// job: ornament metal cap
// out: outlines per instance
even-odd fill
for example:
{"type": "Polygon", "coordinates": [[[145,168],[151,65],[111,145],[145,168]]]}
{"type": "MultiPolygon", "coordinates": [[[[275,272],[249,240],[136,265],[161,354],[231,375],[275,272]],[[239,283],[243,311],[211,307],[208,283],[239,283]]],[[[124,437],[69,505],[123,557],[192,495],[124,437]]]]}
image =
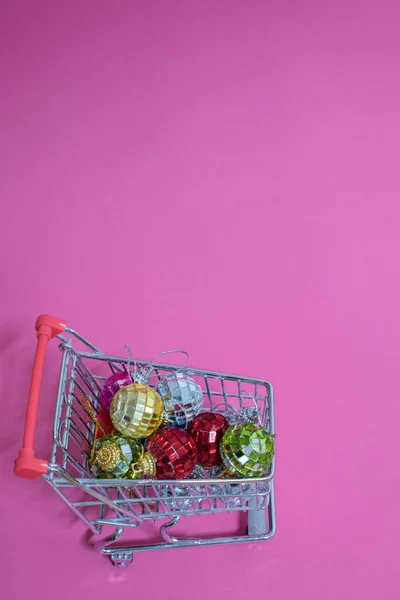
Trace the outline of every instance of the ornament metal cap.
{"type": "Polygon", "coordinates": [[[161,426],[165,426],[171,423],[171,420],[168,415],[166,411],[163,411],[161,417],[161,426]]]}
{"type": "Polygon", "coordinates": [[[156,473],[156,462],[154,458],[150,452],[145,452],[142,458],[136,463],[132,465],[132,470],[135,476],[147,476],[154,477],[156,473]]]}
{"type": "Polygon", "coordinates": [[[121,454],[120,449],[117,444],[113,443],[108,443],[96,451],[95,457],[93,462],[102,470],[106,472],[109,472],[114,470],[118,464],[121,454]]]}

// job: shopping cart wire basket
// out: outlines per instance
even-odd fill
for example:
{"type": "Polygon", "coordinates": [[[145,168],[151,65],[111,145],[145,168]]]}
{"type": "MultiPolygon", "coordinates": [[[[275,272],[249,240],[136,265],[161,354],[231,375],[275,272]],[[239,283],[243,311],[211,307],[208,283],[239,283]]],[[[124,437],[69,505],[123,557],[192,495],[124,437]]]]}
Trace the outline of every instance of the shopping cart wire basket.
{"type": "MultiPolygon", "coordinates": [[[[156,480],[96,479],[89,468],[90,453],[94,443],[99,394],[109,374],[129,369],[130,358],[106,355],[81,335],[61,321],[49,315],[42,315],[36,321],[37,345],[29,394],[23,443],[14,467],[15,474],[26,479],[35,479],[41,475],[94,534],[101,534],[105,525],[116,527],[112,534],[95,544],[96,550],[109,556],[116,566],[127,566],[132,560],[133,552],[146,550],[266,540],[275,534],[274,471],[274,459],[267,475],[259,478],[205,479],[201,477],[182,480],[156,480]],[[48,341],[55,337],[59,338],[62,355],[55,411],[52,450],[48,461],[35,457],[34,440],[40,390],[48,341]],[[244,511],[247,515],[247,535],[200,538],[179,538],[171,535],[171,529],[183,516],[224,513],[229,511],[244,511]],[[150,519],[159,529],[160,542],[147,545],[122,545],[119,541],[125,529],[138,527],[150,519]],[[73,347],[79,341],[84,350],[73,347]]],[[[273,388],[268,381],[197,369],[184,368],[201,385],[204,397],[203,411],[215,410],[224,414],[256,403],[262,426],[274,435],[273,388]]],[[[167,374],[179,370],[177,366],[154,363],[149,385],[154,386],[167,374]]],[[[146,362],[136,361],[138,367],[146,367],[146,362]]]]}

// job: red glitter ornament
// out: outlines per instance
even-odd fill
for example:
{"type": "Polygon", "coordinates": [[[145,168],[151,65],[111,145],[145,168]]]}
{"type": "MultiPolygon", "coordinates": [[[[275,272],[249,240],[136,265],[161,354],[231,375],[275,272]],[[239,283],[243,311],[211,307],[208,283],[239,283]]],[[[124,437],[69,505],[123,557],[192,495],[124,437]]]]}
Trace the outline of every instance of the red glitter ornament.
{"type": "Polygon", "coordinates": [[[156,461],[155,470],[155,477],[158,479],[179,479],[184,478],[190,475],[197,463],[197,454],[195,442],[186,431],[176,428],[163,428],[156,431],[148,441],[146,449],[156,461]]]}
{"type": "Polygon", "coordinates": [[[204,467],[213,467],[221,464],[222,461],[219,450],[219,445],[224,433],[228,429],[229,425],[227,419],[222,415],[217,413],[208,412],[198,415],[189,426],[189,432],[196,445],[198,456],[198,463],[204,467]]]}

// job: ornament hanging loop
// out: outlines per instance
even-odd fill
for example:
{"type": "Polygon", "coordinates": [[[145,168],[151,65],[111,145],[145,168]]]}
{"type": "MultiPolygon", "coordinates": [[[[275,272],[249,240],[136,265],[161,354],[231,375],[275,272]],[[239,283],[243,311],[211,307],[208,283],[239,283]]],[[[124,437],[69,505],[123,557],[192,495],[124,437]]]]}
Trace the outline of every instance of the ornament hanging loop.
{"type": "Polygon", "coordinates": [[[155,359],[161,356],[172,354],[183,354],[185,357],[185,359],[182,365],[181,365],[177,368],[176,372],[181,372],[186,366],[189,360],[189,353],[184,350],[166,350],[168,351],[163,351],[156,354],[152,359],[149,364],[153,363],[155,359]]]}
{"type": "Polygon", "coordinates": [[[128,343],[124,344],[128,352],[127,372],[131,378],[132,383],[134,382],[137,374],[137,362],[128,343]],[[130,370],[130,367],[132,362],[132,360],[134,365],[133,374],[130,370]]]}
{"type": "Polygon", "coordinates": [[[245,391],[241,391],[239,397],[240,405],[239,409],[234,407],[231,404],[221,403],[214,407],[214,412],[218,412],[218,410],[224,409],[223,414],[231,425],[239,423],[256,423],[262,426],[260,411],[255,398],[250,392],[245,391]],[[247,398],[252,400],[255,406],[247,406],[241,403],[243,398],[247,398]]]}
{"type": "Polygon", "coordinates": [[[148,384],[149,381],[154,370],[153,364],[158,357],[171,354],[183,354],[185,357],[184,363],[177,368],[176,372],[181,372],[187,364],[189,359],[189,354],[184,350],[169,350],[160,352],[154,355],[152,359],[147,363],[144,366],[138,367],[137,362],[132,352],[129,344],[125,344],[128,354],[127,371],[131,378],[132,382],[143,384],[148,384]],[[130,371],[130,366],[133,361],[134,367],[133,372],[130,371]]]}

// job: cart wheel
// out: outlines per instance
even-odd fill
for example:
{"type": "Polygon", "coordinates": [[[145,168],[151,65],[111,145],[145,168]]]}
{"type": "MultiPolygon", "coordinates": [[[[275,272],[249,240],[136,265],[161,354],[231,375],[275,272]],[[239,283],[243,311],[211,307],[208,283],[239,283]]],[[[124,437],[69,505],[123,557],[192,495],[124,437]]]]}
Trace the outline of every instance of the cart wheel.
{"type": "Polygon", "coordinates": [[[121,568],[128,567],[131,563],[133,559],[133,554],[128,552],[117,552],[112,554],[111,554],[110,558],[114,565],[115,566],[121,568]]]}

